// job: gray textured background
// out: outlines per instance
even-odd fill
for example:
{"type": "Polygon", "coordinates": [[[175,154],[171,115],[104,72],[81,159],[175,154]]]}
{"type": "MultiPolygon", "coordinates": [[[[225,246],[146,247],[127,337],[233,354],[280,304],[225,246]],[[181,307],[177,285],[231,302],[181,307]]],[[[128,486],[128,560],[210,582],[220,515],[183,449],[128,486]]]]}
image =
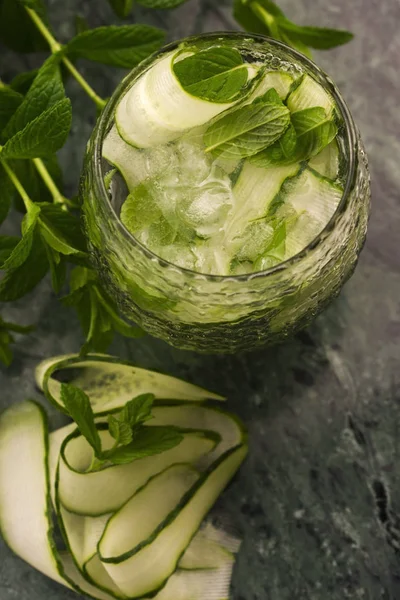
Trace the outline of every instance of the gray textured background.
{"type": "MultiPolygon", "coordinates": [[[[360,128],[370,157],[374,203],[368,240],[356,272],[337,301],[306,331],[280,347],[234,357],[206,357],[177,351],[156,340],[116,341],[113,351],[144,366],[175,373],[230,395],[230,407],[244,418],[250,429],[251,451],[249,461],[220,503],[239,525],[245,538],[234,576],[233,600],[342,600],[346,598],[368,600],[400,599],[400,306],[399,196],[400,180],[400,64],[400,0],[280,0],[280,5],[299,23],[346,27],[357,34],[352,44],[325,54],[317,53],[316,60],[340,86],[360,128]]],[[[12,368],[0,370],[1,406],[5,406],[29,396],[39,397],[34,388],[32,370],[38,360],[56,353],[75,351],[81,341],[76,317],[54,299],[48,282],[44,282],[30,297],[1,311],[6,318],[38,323],[37,331],[19,343],[12,368]]],[[[231,0],[191,0],[183,7],[167,14],[136,9],[135,19],[167,28],[170,39],[204,31],[236,28],[231,15],[231,0]]],[[[19,560],[0,542],[0,600],[74,599],[74,594],[45,579],[19,560]]],[[[71,80],[68,91],[75,107],[73,134],[62,154],[69,194],[76,191],[83,150],[94,123],[93,107],[71,80]]],[[[115,22],[105,0],[50,0],[52,19],[62,41],[73,33],[73,16],[78,11],[93,26],[115,22]]],[[[111,93],[122,73],[83,62],[79,67],[101,96],[111,93]]],[[[5,80],[29,64],[27,60],[0,49],[0,72],[5,80]]]]}

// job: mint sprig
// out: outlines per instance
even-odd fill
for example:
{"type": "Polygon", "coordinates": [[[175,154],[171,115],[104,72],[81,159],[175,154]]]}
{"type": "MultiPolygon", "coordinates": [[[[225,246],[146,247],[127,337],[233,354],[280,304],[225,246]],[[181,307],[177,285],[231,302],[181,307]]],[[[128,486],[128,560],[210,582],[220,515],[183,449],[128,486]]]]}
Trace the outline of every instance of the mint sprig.
{"type": "Polygon", "coordinates": [[[347,31],[341,30],[297,25],[288,19],[281,9],[271,0],[234,0],[234,16],[237,21],[245,30],[270,36],[290,45],[306,55],[310,55],[310,48],[325,50],[333,48],[347,43],[353,39],[353,34],[347,31]]]}
{"type": "Polygon", "coordinates": [[[111,449],[103,450],[101,440],[89,398],[84,391],[72,385],[62,383],[61,388],[61,399],[67,411],[76,424],[79,430],[93,449],[94,455],[91,470],[98,470],[110,464],[127,464],[134,460],[161,453],[174,447],[181,443],[183,436],[181,432],[175,428],[154,426],[145,428],[144,424],[151,418],[151,411],[155,397],[151,394],[140,395],[127,403],[122,411],[116,415],[112,414],[108,416],[108,430],[115,443],[111,449]]]}

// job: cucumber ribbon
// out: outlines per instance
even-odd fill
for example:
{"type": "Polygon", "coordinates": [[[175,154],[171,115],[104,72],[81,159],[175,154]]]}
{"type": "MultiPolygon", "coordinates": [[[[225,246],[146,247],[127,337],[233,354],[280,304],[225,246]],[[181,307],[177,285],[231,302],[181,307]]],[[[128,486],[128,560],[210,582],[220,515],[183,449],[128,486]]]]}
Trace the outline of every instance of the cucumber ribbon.
{"type": "Polygon", "coordinates": [[[13,406],[0,415],[0,526],[4,539],[13,551],[35,568],[54,580],[82,594],[100,600],[136,598],[163,600],[220,600],[228,598],[232,571],[240,543],[238,539],[204,520],[214,503],[234,475],[247,454],[247,437],[241,423],[229,413],[205,404],[206,399],[222,400],[221,396],[175,378],[143,369],[109,356],[91,355],[85,358],[69,355],[46,360],[36,369],[36,382],[49,400],[63,411],[59,379],[68,378],[70,382],[85,389],[97,416],[96,425],[105,447],[113,442],[103,423],[110,412],[121,410],[131,396],[151,391],[159,403],[153,410],[153,419],[145,426],[172,425],[182,430],[183,440],[180,445],[159,455],[146,457],[128,464],[110,466],[99,471],[86,472],[92,459],[90,446],[73,423],[49,434],[46,413],[34,400],[13,406]],[[55,529],[61,530],[66,549],[59,549],[55,540],[55,529]]]}

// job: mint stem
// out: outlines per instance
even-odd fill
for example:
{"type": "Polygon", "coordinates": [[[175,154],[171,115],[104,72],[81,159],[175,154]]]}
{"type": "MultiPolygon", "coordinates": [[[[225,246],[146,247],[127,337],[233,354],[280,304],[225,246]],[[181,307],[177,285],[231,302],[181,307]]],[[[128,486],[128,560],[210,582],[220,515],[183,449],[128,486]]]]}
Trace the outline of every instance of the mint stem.
{"type": "MultiPolygon", "coordinates": [[[[24,203],[25,207],[27,211],[33,206],[33,202],[22,185],[18,178],[14,172],[7,163],[6,161],[2,161],[2,164],[7,174],[12,182],[19,193],[24,203]]],[[[1,145],[0,148],[1,150],[1,145]]]]}
{"type": "MultiPolygon", "coordinates": [[[[100,110],[104,108],[106,101],[99,97],[89,84],[77,70],[67,57],[63,57],[62,61],[75,79],[100,110]]],[[[53,36],[43,21],[35,11],[25,6],[26,10],[31,19],[48,43],[52,54],[56,54],[62,50],[62,46],[53,36]]]]}
{"type": "Polygon", "coordinates": [[[48,170],[41,158],[34,158],[33,162],[37,170],[46,186],[50,192],[53,198],[54,203],[59,204],[64,204],[69,202],[61,193],[51,176],[48,170]]]}

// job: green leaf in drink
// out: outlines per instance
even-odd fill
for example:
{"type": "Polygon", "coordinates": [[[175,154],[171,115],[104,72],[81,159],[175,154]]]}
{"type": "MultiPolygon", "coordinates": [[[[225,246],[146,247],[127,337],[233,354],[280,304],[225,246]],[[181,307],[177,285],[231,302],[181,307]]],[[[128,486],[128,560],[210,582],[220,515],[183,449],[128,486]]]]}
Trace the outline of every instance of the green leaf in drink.
{"type": "Polygon", "coordinates": [[[198,52],[181,60],[177,60],[173,66],[174,73],[185,91],[194,96],[211,102],[220,103],[231,102],[239,98],[242,91],[248,80],[248,70],[240,53],[235,48],[214,47],[198,52]]]}
{"type": "Polygon", "coordinates": [[[272,103],[259,102],[241,107],[218,119],[207,130],[204,137],[206,152],[211,152],[215,155],[223,154],[225,158],[240,158],[249,157],[259,152],[274,143],[286,130],[290,122],[289,110],[285,106],[272,103]]]}

